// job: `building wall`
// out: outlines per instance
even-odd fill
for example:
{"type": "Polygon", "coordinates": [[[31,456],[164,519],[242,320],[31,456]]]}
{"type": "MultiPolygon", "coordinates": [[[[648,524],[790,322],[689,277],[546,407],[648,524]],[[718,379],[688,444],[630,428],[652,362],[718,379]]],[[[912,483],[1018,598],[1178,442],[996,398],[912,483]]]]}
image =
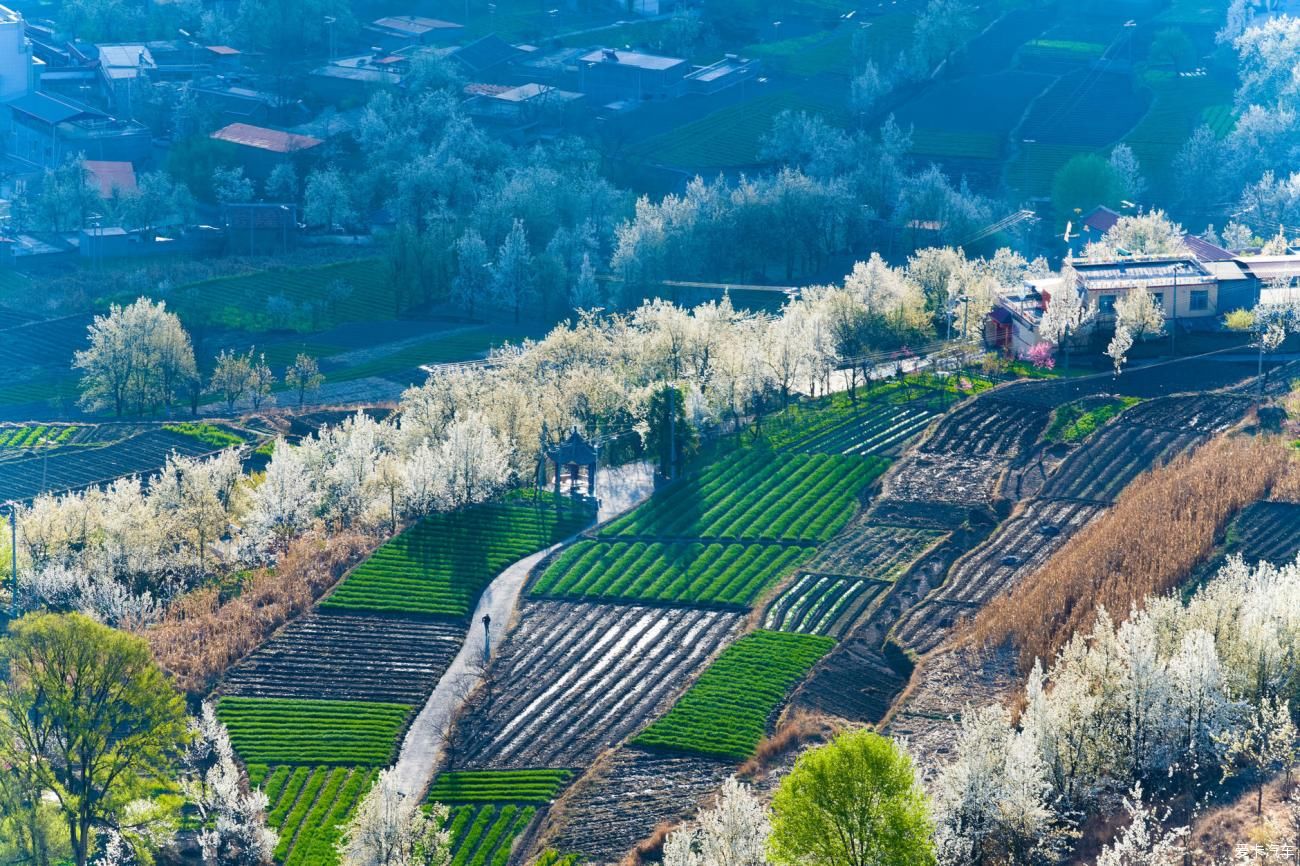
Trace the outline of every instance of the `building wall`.
{"type": "Polygon", "coordinates": [[[24,95],[34,90],[35,70],[31,43],[26,38],[22,16],[4,7],[0,7],[0,101],[7,101],[24,95]]]}
{"type": "MultiPolygon", "coordinates": [[[[1176,286],[1159,286],[1149,289],[1161,302],[1167,320],[1175,317],[1174,305],[1176,296],[1177,309],[1176,318],[1187,318],[1212,317],[1219,315],[1218,285],[1213,281],[1192,283],[1180,283],[1176,286]],[[1193,303],[1197,292],[1205,292],[1205,309],[1193,309],[1193,303]]],[[[1110,290],[1089,290],[1089,301],[1097,303],[1101,309],[1099,320],[1105,322],[1113,321],[1114,315],[1108,312],[1104,298],[1109,295],[1117,302],[1129,289],[1120,289],[1110,290]]]]}

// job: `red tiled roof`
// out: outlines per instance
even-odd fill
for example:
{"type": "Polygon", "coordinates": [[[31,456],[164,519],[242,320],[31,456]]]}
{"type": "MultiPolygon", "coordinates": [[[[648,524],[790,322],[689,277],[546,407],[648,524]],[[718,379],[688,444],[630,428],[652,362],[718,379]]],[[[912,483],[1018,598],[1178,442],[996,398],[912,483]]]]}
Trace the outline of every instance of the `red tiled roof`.
{"type": "Polygon", "coordinates": [[[88,173],[100,192],[100,196],[110,197],[115,190],[120,194],[131,194],[138,191],[133,163],[126,161],[107,161],[83,160],[83,169],[88,173]]]}
{"type": "Polygon", "coordinates": [[[290,153],[304,150],[323,144],[322,140],[313,137],[294,134],[244,123],[233,123],[211,134],[210,138],[278,153],[290,153]]]}

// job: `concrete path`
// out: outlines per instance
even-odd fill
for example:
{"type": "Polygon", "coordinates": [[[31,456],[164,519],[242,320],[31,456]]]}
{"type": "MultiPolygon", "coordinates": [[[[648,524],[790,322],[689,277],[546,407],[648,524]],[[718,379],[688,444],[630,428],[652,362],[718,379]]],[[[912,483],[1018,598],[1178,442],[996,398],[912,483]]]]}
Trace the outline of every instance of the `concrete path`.
{"type": "MultiPolygon", "coordinates": [[[[466,640],[409,728],[394,768],[398,790],[407,796],[422,797],[441,758],[450,721],[482,679],[485,663],[483,615],[490,615],[490,644],[494,653],[505,637],[529,573],[539,561],[566,541],[529,556],[511,565],[494,579],[483,592],[474,613],[466,640]]],[[[605,520],[633,507],[650,496],[653,491],[653,470],[647,462],[602,470],[597,477],[597,493],[602,498],[598,519],[605,520]]]]}

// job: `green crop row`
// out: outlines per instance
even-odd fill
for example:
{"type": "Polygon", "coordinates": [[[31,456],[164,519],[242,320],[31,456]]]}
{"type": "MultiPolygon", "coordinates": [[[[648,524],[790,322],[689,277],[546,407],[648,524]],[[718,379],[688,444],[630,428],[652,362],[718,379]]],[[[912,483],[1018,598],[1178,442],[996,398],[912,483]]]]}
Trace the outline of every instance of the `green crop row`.
{"type": "Polygon", "coordinates": [[[217,706],[218,716],[227,727],[234,747],[244,761],[257,764],[380,766],[388,763],[398,744],[398,736],[411,709],[405,705],[352,701],[325,701],[270,698],[222,697],[217,706]]]}
{"type": "Polygon", "coordinates": [[[418,613],[462,618],[469,615],[482,588],[509,564],[578,532],[593,520],[591,508],[566,504],[557,510],[545,496],[535,504],[519,501],[496,502],[430,516],[380,547],[370,558],[363,562],[323,604],[327,608],[418,613]]]}
{"type": "Polygon", "coordinates": [[[250,783],[262,786],[270,805],[267,824],[279,833],[280,839],[275,852],[276,861],[287,866],[333,866],[338,863],[336,845],[343,829],[373,782],[376,771],[370,768],[330,767],[276,767],[272,769],[261,765],[249,765],[250,783]]]}
{"type": "Polygon", "coordinates": [[[741,762],[750,757],[767,731],[768,722],[791,690],[816,662],[836,644],[832,638],[814,635],[760,631],[744,636],[723,652],[666,714],[640,734],[634,742],[645,747],[720,756],[741,762]]]}
{"type": "Polygon", "coordinates": [[[566,854],[562,854],[552,849],[546,849],[539,857],[536,862],[535,866],[577,866],[582,860],[582,856],[574,853],[566,854]]]}
{"type": "Polygon", "coordinates": [[[568,769],[528,769],[524,770],[493,770],[444,772],[437,777],[430,789],[429,800],[446,804],[475,803],[547,803],[554,799],[573,775],[568,769]]]}
{"type": "Polygon", "coordinates": [[[583,541],[567,549],[546,569],[532,589],[532,595],[567,599],[590,598],[719,604],[743,608],[748,606],[767,588],[808,558],[814,550],[809,547],[734,544],[615,542],[583,541]]]}
{"type": "Polygon", "coordinates": [[[215,449],[238,446],[244,444],[244,439],[236,434],[224,428],[209,423],[193,422],[178,422],[164,425],[163,429],[192,438],[215,449]]]}
{"type": "Polygon", "coordinates": [[[54,445],[67,443],[81,428],[72,426],[25,425],[16,427],[0,428],[0,448],[28,448],[43,445],[54,445]]]}
{"type": "Polygon", "coordinates": [[[604,528],[603,537],[638,535],[684,538],[803,540],[815,541],[828,539],[852,517],[859,496],[888,466],[886,458],[814,454],[785,454],[754,447],[715,461],[696,476],[685,479],[604,528]]]}
{"type": "Polygon", "coordinates": [[[481,806],[462,806],[453,810],[448,829],[452,838],[452,866],[507,866],[514,841],[528,826],[536,814],[536,809],[531,806],[521,808],[513,804],[498,806],[489,804],[481,806]]]}

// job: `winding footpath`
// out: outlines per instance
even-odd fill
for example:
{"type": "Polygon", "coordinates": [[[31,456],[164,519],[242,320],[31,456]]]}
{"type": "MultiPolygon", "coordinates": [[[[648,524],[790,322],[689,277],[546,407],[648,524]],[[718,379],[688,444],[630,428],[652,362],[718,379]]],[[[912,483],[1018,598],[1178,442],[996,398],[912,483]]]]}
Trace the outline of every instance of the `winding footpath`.
{"type": "MultiPolygon", "coordinates": [[[[490,615],[490,646],[494,652],[506,636],[524,585],[533,567],[551,552],[574,540],[568,539],[516,562],[499,574],[484,590],[475,609],[465,641],[407,731],[394,770],[398,790],[407,796],[420,798],[428,788],[442,755],[450,722],[468,697],[480,683],[486,666],[482,619],[490,615]]],[[[598,521],[603,522],[634,507],[652,494],[654,489],[653,473],[648,465],[639,463],[603,470],[597,477],[597,494],[600,500],[598,521]]]]}

